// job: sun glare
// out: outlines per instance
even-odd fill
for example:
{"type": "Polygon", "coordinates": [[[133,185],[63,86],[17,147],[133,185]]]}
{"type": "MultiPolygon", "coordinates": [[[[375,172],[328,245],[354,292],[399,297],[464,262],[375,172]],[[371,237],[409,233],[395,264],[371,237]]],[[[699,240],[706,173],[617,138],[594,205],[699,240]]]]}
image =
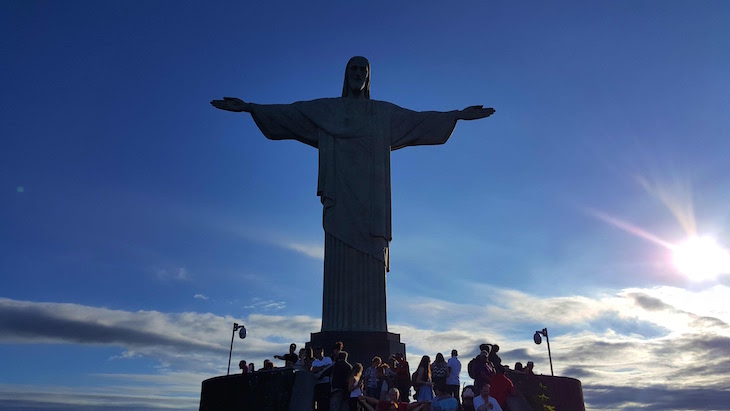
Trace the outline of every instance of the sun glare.
{"type": "Polygon", "coordinates": [[[692,237],[684,242],[673,247],[673,261],[677,269],[691,279],[698,281],[708,280],[716,278],[719,274],[730,273],[730,254],[727,250],[722,248],[713,238],[707,237],[692,237]]]}

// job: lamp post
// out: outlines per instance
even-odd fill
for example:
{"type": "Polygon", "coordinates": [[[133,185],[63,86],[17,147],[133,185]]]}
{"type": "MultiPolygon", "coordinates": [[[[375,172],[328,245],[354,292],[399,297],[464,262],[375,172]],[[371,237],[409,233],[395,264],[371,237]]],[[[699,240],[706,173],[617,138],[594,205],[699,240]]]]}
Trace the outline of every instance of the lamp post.
{"type": "Polygon", "coordinates": [[[231,374],[230,373],[230,366],[232,354],[232,351],[233,343],[236,331],[239,331],[239,338],[244,339],[246,336],[246,330],[244,326],[234,322],[230,348],[229,353],[228,368],[227,375],[231,374]]]}
{"type": "Polygon", "coordinates": [[[536,331],[533,338],[534,342],[539,345],[540,344],[542,340],[541,336],[544,336],[547,342],[547,345],[549,357],[551,372],[551,376],[554,376],[551,355],[550,347],[547,328],[544,328],[540,331],[536,331]]]}

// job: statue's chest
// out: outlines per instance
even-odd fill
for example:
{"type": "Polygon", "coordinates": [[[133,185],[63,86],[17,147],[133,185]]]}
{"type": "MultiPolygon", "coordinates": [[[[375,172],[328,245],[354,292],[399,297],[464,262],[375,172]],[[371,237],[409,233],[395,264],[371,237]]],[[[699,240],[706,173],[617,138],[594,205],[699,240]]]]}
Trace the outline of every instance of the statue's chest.
{"type": "Polygon", "coordinates": [[[325,127],[326,132],[338,140],[361,139],[372,139],[379,140],[385,138],[387,141],[390,132],[389,117],[384,113],[380,113],[377,105],[372,102],[352,101],[342,101],[341,103],[331,106],[331,110],[328,116],[329,120],[328,122],[329,126],[325,127]]]}
{"type": "Polygon", "coordinates": [[[379,116],[374,105],[364,102],[357,101],[355,102],[348,102],[343,105],[341,110],[337,110],[338,112],[333,113],[341,127],[347,128],[355,132],[365,129],[376,131],[379,120],[379,116]]]}

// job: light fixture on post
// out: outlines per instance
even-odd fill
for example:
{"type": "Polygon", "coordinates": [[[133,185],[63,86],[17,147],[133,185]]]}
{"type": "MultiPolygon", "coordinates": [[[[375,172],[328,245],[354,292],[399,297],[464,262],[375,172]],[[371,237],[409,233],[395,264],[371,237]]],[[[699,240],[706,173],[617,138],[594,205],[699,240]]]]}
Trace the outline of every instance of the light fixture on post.
{"type": "Polygon", "coordinates": [[[539,345],[542,341],[541,335],[542,336],[544,336],[547,342],[547,345],[549,357],[551,372],[551,376],[554,376],[551,355],[550,347],[547,328],[542,328],[544,329],[540,331],[536,331],[533,338],[534,342],[539,345]]]}
{"type": "Polygon", "coordinates": [[[228,376],[230,373],[230,366],[232,354],[232,351],[233,343],[236,331],[239,331],[239,338],[244,339],[246,336],[246,328],[242,325],[237,324],[239,323],[234,323],[233,325],[233,329],[230,348],[229,353],[228,369],[227,374],[228,376]]]}

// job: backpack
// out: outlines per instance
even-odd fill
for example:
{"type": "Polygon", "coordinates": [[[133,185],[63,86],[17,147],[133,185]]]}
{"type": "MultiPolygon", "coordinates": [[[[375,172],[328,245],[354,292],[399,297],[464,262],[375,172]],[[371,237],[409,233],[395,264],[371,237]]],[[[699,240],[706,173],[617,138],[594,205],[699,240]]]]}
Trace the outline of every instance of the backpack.
{"type": "Polygon", "coordinates": [[[474,369],[476,365],[476,359],[478,358],[474,357],[468,364],[468,374],[472,379],[476,379],[476,373],[474,369]]]}

